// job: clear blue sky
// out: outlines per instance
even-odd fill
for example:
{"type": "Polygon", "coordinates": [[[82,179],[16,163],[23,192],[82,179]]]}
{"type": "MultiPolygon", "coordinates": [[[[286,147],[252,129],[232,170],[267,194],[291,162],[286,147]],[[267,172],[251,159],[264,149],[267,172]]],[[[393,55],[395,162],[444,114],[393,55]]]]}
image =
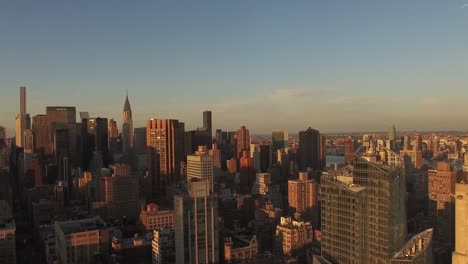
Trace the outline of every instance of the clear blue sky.
{"type": "Polygon", "coordinates": [[[128,88],[136,126],[143,126],[148,118],[176,118],[185,122],[188,130],[202,124],[202,110],[213,110],[213,120],[215,128],[234,129],[246,124],[254,133],[266,133],[275,129],[284,129],[294,133],[309,126],[327,132],[373,130],[385,130],[395,123],[400,130],[422,130],[468,129],[468,7],[464,8],[468,0],[446,0],[338,1],[334,0],[308,1],[217,0],[209,1],[94,1],[25,1],[0,1],[0,124],[13,129],[15,115],[19,110],[19,85],[28,86],[28,112],[33,115],[44,113],[46,105],[75,105],[78,111],[89,111],[91,115],[117,119],[120,125],[125,92],[128,88]]]}

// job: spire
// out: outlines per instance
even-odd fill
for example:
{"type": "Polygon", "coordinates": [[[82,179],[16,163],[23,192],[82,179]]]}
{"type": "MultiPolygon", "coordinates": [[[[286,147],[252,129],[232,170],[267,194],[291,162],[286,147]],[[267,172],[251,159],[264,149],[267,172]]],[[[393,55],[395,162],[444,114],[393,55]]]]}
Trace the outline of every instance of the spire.
{"type": "Polygon", "coordinates": [[[126,91],[126,98],[123,111],[126,112],[131,112],[131,109],[128,97],[128,91],[126,91]]]}

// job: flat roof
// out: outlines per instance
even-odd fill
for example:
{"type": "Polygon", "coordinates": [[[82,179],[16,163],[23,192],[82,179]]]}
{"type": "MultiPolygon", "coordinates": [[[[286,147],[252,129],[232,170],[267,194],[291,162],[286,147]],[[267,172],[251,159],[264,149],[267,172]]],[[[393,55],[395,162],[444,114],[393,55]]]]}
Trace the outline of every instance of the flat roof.
{"type": "Polygon", "coordinates": [[[58,222],[56,223],[65,235],[66,234],[77,233],[81,232],[85,232],[89,231],[98,230],[106,227],[106,225],[104,221],[99,217],[94,217],[94,218],[79,220],[70,221],[62,222],[58,222]]]}

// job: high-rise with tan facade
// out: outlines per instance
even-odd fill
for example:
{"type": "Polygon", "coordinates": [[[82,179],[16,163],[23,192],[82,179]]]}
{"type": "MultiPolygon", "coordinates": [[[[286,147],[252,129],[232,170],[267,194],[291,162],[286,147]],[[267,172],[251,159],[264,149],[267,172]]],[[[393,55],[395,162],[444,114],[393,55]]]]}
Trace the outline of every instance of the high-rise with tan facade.
{"type": "Polygon", "coordinates": [[[301,213],[305,212],[310,209],[315,205],[317,195],[315,190],[316,186],[315,181],[308,178],[308,172],[300,172],[299,175],[299,179],[293,180],[288,180],[288,197],[289,207],[295,209],[296,213],[301,213]]]}
{"type": "Polygon", "coordinates": [[[450,163],[446,162],[438,162],[436,170],[428,170],[428,197],[429,201],[428,212],[434,228],[434,240],[445,243],[450,247],[454,242],[454,210],[455,202],[453,196],[455,192],[455,186],[458,172],[453,170],[450,163]]]}
{"type": "Polygon", "coordinates": [[[187,181],[190,181],[194,179],[207,181],[209,182],[210,192],[213,192],[214,188],[213,175],[213,157],[209,155],[207,150],[205,146],[199,146],[199,148],[195,155],[187,155],[187,181]]]}
{"type": "Polygon", "coordinates": [[[452,264],[464,264],[468,263],[468,220],[468,184],[456,184],[455,197],[455,250],[452,255],[452,264]]]}
{"type": "Polygon", "coordinates": [[[26,87],[20,87],[20,112],[16,117],[16,129],[15,134],[16,146],[20,147],[24,147],[24,132],[31,127],[31,120],[29,114],[27,114],[26,103],[26,87]]]}

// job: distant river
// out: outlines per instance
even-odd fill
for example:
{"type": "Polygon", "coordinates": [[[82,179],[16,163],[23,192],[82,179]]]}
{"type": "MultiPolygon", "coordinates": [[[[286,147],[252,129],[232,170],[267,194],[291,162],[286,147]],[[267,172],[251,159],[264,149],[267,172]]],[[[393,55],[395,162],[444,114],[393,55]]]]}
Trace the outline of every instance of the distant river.
{"type": "Polygon", "coordinates": [[[326,157],[326,165],[327,167],[332,166],[335,164],[344,164],[345,161],[344,156],[328,155],[326,157]]]}

